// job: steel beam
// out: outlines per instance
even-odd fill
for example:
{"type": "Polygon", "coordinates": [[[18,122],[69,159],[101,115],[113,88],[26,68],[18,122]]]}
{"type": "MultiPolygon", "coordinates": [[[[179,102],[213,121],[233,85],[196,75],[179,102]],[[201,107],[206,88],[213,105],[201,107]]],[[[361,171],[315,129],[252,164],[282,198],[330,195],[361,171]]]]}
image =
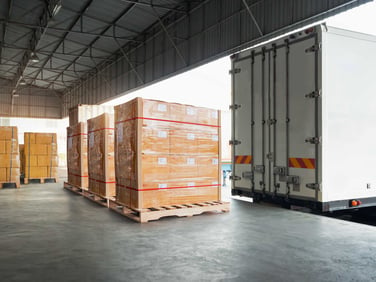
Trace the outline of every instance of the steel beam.
{"type": "Polygon", "coordinates": [[[46,5],[44,6],[43,11],[39,18],[39,23],[38,25],[42,28],[36,29],[34,31],[32,37],[30,40],[29,46],[29,50],[24,52],[24,54],[21,60],[19,67],[18,67],[16,76],[13,79],[12,84],[15,90],[17,87],[24,70],[29,62],[31,57],[31,54],[35,49],[39,41],[46,30],[49,21],[51,17],[53,11],[57,3],[57,0],[53,0],[51,1],[46,1],[46,5]]]}
{"type": "Polygon", "coordinates": [[[70,24],[66,32],[65,32],[56,46],[50,53],[50,54],[40,67],[40,71],[36,74],[34,78],[37,78],[42,69],[44,68],[47,63],[52,57],[53,55],[64,41],[68,35],[70,30],[75,26],[93,1],[94,0],[87,0],[85,4],[80,10],[80,11],[73,21],[70,24]]]}
{"type": "MultiPolygon", "coordinates": [[[[104,34],[113,27],[116,23],[133,9],[136,5],[137,4],[131,4],[121,11],[116,18],[111,21],[102,31],[100,34],[104,34]]],[[[80,55],[82,55],[88,51],[89,51],[92,46],[100,39],[100,36],[97,36],[90,42],[87,48],[80,53],[80,55]]],[[[66,69],[67,69],[79,59],[79,56],[73,60],[71,64],[66,67],[66,69]]],[[[97,68],[97,66],[94,67],[97,68]]]]}
{"type": "Polygon", "coordinates": [[[0,45],[0,65],[2,62],[2,53],[3,47],[5,43],[6,32],[7,28],[7,24],[9,20],[11,14],[12,6],[12,0],[8,0],[6,4],[6,7],[7,13],[6,17],[2,23],[3,27],[2,28],[1,40],[0,45]]]}

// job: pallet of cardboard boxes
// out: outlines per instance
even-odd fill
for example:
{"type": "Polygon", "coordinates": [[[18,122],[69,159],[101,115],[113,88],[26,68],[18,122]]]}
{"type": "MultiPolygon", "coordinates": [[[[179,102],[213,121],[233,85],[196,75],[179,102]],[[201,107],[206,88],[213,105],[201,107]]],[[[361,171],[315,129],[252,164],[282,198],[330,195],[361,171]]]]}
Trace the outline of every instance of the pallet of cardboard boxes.
{"type": "Polygon", "coordinates": [[[13,187],[20,188],[20,160],[19,153],[18,136],[18,132],[17,127],[11,126],[1,126],[0,129],[0,188],[7,187],[13,187]]]}
{"type": "Polygon", "coordinates": [[[88,151],[87,149],[88,143],[87,120],[100,115],[106,112],[112,114],[113,112],[113,107],[109,106],[95,105],[85,105],[79,104],[69,110],[69,126],[67,129],[67,159],[68,181],[63,183],[65,188],[78,194],[82,194],[89,189],[88,155],[88,151]]]}
{"type": "Polygon", "coordinates": [[[116,200],[109,202],[111,209],[137,221],[144,222],[166,216],[174,215],[179,216],[189,216],[208,211],[229,211],[229,203],[221,202],[220,167],[220,111],[173,103],[137,98],[115,108],[115,122],[116,200]]]}
{"type": "Polygon", "coordinates": [[[30,180],[39,180],[42,184],[47,180],[58,181],[58,165],[57,142],[57,138],[56,133],[44,133],[24,132],[24,175],[24,183],[28,184],[30,180]]]}

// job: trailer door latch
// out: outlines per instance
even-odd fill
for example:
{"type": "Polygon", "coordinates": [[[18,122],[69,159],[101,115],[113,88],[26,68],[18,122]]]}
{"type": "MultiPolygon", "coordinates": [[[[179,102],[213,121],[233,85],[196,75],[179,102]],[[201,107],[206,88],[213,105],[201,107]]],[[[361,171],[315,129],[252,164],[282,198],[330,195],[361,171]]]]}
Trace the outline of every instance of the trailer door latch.
{"type": "Polygon", "coordinates": [[[241,180],[241,177],[234,175],[233,175],[229,177],[231,181],[232,180],[237,181],[241,180]]]}
{"type": "Polygon", "coordinates": [[[261,174],[265,173],[265,166],[263,165],[256,165],[254,168],[254,172],[259,173],[263,173],[261,174]]]}
{"type": "Polygon", "coordinates": [[[230,140],[229,143],[229,145],[237,145],[241,144],[241,141],[237,140],[230,140]]]}
{"type": "Polygon", "coordinates": [[[321,95],[321,90],[317,90],[315,91],[314,91],[305,95],[306,98],[319,98],[321,95]]]}
{"type": "Polygon", "coordinates": [[[241,105],[239,104],[232,104],[234,105],[230,105],[229,108],[231,110],[235,110],[241,107],[241,105]]]}
{"type": "Polygon", "coordinates": [[[306,187],[313,190],[320,190],[320,184],[316,183],[309,183],[305,185],[307,186],[306,187]]]}
{"type": "Polygon", "coordinates": [[[241,69],[239,68],[235,68],[231,70],[230,69],[229,74],[236,74],[241,72],[241,69]]]}
{"type": "Polygon", "coordinates": [[[306,144],[307,143],[316,144],[320,144],[321,142],[321,137],[309,137],[305,139],[306,144]]]}

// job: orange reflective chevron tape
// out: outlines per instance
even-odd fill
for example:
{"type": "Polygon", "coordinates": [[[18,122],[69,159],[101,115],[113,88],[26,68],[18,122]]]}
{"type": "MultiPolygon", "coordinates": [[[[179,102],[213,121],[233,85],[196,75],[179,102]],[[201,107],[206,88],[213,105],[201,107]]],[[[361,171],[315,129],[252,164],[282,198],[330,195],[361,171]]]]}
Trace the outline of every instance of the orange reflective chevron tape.
{"type": "Polygon", "coordinates": [[[315,159],[309,158],[289,158],[289,167],[294,168],[300,168],[311,169],[315,169],[315,159]]]}
{"type": "Polygon", "coordinates": [[[251,164],[252,162],[252,156],[250,155],[238,155],[240,156],[235,156],[235,164],[251,164]]]}

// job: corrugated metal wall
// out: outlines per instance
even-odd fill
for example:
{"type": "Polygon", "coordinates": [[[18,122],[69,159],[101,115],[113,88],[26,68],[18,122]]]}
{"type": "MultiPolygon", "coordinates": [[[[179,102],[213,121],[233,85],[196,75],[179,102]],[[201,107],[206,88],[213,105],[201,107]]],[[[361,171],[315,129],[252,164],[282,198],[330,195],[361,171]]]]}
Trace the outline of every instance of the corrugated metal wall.
{"type": "Polygon", "coordinates": [[[18,88],[17,92],[17,96],[12,97],[11,95],[13,88],[8,86],[11,83],[5,80],[0,80],[0,117],[21,117],[44,118],[51,118],[58,119],[62,118],[62,97],[59,97],[56,92],[35,87],[18,88]]]}
{"type": "Polygon", "coordinates": [[[227,55],[298,27],[318,20],[330,15],[369,1],[365,0],[354,1],[344,0],[282,0],[246,1],[257,24],[253,21],[242,0],[212,0],[207,1],[192,10],[189,14],[174,20],[166,26],[167,34],[163,28],[155,29],[145,37],[144,42],[134,47],[126,47],[127,58],[120,55],[114,63],[102,67],[95,75],[88,78],[65,93],[62,115],[66,117],[69,108],[79,103],[90,104],[100,103],[116,96],[157,81],[172,75],[189,69],[219,57],[227,55]]]}

